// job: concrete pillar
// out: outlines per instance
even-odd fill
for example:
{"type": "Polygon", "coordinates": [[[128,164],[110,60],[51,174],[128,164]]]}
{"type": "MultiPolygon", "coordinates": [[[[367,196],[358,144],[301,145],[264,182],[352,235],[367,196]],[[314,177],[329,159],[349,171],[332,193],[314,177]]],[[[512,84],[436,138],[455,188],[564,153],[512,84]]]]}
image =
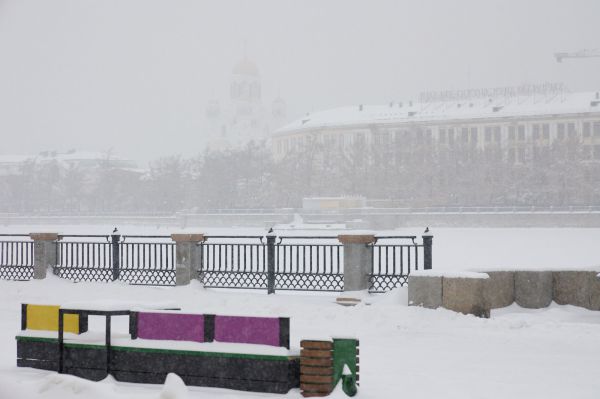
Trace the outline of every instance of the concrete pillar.
{"type": "Polygon", "coordinates": [[[57,233],[30,233],[30,237],[34,242],[34,279],[45,279],[48,268],[53,268],[57,263],[57,242],[59,238],[57,233]]]}
{"type": "Polygon", "coordinates": [[[172,234],[171,237],[176,244],[176,285],[188,285],[192,279],[197,277],[197,269],[200,264],[200,252],[198,246],[199,243],[205,241],[205,238],[203,234],[172,234]]]}
{"type": "Polygon", "coordinates": [[[365,290],[369,288],[369,276],[372,271],[373,261],[373,247],[370,245],[376,242],[374,235],[338,235],[339,242],[343,244],[344,250],[344,291],[354,291],[365,290]]]}

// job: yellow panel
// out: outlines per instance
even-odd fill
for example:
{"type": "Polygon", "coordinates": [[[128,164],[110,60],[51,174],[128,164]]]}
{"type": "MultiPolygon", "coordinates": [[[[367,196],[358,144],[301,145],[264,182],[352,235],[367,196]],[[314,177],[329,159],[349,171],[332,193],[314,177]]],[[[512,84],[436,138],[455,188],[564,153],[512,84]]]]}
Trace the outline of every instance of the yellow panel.
{"type": "MultiPolygon", "coordinates": [[[[27,304],[27,329],[38,330],[58,331],[58,316],[59,306],[49,305],[35,305],[27,304]]],[[[79,315],[68,314],[64,316],[64,331],[79,334],[79,315]]]]}

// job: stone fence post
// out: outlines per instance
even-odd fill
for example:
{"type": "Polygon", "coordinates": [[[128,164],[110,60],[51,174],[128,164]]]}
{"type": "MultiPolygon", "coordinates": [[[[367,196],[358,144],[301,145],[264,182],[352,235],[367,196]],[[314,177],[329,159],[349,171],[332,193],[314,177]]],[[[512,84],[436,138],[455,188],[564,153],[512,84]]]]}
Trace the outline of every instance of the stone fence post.
{"type": "Polygon", "coordinates": [[[192,278],[196,278],[196,271],[194,267],[200,264],[200,252],[198,249],[198,244],[205,241],[205,238],[203,234],[172,234],[171,237],[176,245],[176,285],[188,285],[192,278]]]}
{"type": "Polygon", "coordinates": [[[344,291],[354,291],[365,290],[369,288],[370,278],[370,274],[372,270],[373,262],[373,245],[368,245],[376,242],[374,235],[338,235],[338,241],[343,244],[344,252],[344,291]]]}
{"type": "Polygon", "coordinates": [[[30,237],[34,242],[34,279],[45,279],[49,267],[52,268],[57,265],[57,242],[59,238],[57,233],[30,233],[30,237]]]}
{"type": "Polygon", "coordinates": [[[432,269],[432,247],[433,235],[429,232],[428,228],[425,233],[422,235],[424,252],[424,270],[428,270],[432,269]]]}

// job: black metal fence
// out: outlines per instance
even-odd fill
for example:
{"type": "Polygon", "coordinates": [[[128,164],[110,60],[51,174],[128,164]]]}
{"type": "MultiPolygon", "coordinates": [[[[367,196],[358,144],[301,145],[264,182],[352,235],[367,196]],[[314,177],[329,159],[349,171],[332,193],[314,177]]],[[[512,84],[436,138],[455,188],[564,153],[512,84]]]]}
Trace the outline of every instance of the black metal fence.
{"type": "Polygon", "coordinates": [[[29,239],[29,235],[23,234],[0,234],[0,279],[17,280],[28,280],[33,278],[34,272],[34,242],[29,239]]]}
{"type": "Polygon", "coordinates": [[[75,281],[105,281],[120,280],[131,284],[150,285],[175,285],[175,242],[164,242],[171,236],[132,236],[110,235],[63,235],[57,243],[57,265],[54,269],[54,273],[60,277],[75,281]]]}
{"type": "Polygon", "coordinates": [[[417,236],[392,236],[390,237],[379,237],[377,241],[373,246],[373,266],[370,278],[370,286],[369,290],[372,292],[385,292],[397,287],[402,286],[407,284],[408,277],[411,271],[421,270],[431,268],[431,242],[430,237],[424,235],[422,243],[417,243],[417,236]]]}
{"type": "Polygon", "coordinates": [[[336,237],[219,236],[208,236],[206,241],[198,244],[201,252],[200,262],[198,266],[199,278],[205,287],[218,288],[266,289],[270,292],[277,290],[338,291],[343,291],[343,256],[342,245],[335,243],[336,237]]]}
{"type": "MultiPolygon", "coordinates": [[[[205,241],[197,243],[192,270],[205,287],[218,288],[266,289],[270,293],[279,290],[330,291],[344,291],[344,246],[337,241],[337,236],[266,236],[205,236],[205,241]]],[[[59,277],[75,281],[109,281],[120,280],[131,284],[154,285],[176,285],[176,245],[169,236],[138,236],[113,234],[109,235],[61,235],[56,243],[56,264],[52,269],[59,277]]],[[[387,236],[378,238],[374,244],[366,244],[372,251],[373,261],[370,277],[370,292],[384,292],[406,284],[411,271],[431,268],[432,260],[431,252],[432,236],[423,236],[422,242],[418,242],[416,236],[387,236]]],[[[4,236],[6,240],[0,242],[0,279],[27,280],[33,278],[34,262],[34,242],[27,236],[4,236]]]]}
{"type": "Polygon", "coordinates": [[[316,237],[282,236],[275,246],[275,285],[278,290],[338,291],[343,291],[343,246],[337,242],[337,237],[316,237]]]}
{"type": "Polygon", "coordinates": [[[198,258],[200,263],[197,267],[198,277],[205,287],[222,288],[268,289],[268,260],[267,245],[262,236],[208,236],[207,241],[197,244],[200,254],[198,258]]]}

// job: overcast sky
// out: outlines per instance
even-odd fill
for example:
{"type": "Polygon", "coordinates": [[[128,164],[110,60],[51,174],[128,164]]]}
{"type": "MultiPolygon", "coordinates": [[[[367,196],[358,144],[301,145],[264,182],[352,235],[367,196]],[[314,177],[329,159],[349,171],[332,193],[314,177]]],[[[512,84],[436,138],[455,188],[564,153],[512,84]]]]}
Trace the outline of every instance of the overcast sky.
{"type": "Polygon", "coordinates": [[[348,104],[379,103],[416,98],[420,91],[518,85],[522,83],[563,82],[572,90],[600,90],[600,59],[567,60],[559,65],[552,56],[556,51],[600,48],[600,1],[563,0],[508,1],[472,0],[357,1],[257,0],[239,1],[69,0],[0,0],[0,154],[29,154],[48,149],[114,150],[120,155],[141,159],[174,154],[190,155],[201,149],[204,108],[210,98],[226,99],[232,66],[246,54],[259,67],[263,86],[263,101],[267,107],[278,94],[287,102],[289,120],[311,111],[348,104]]]}

